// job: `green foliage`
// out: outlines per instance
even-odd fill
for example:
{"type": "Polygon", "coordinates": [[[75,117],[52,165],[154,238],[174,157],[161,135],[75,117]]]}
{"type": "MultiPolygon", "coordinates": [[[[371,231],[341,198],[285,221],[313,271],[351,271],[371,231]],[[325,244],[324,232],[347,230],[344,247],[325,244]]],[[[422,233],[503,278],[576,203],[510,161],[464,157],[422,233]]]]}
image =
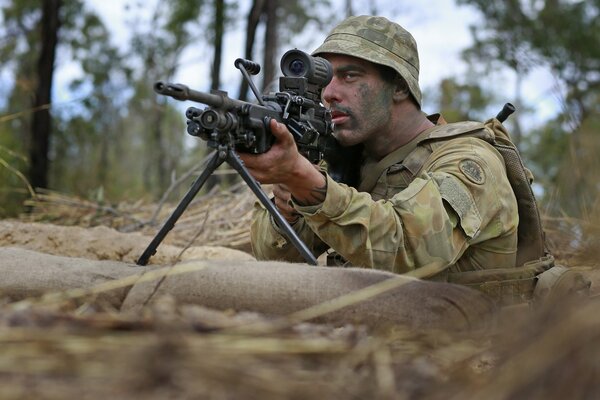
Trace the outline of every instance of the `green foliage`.
{"type": "MultiPolygon", "coordinates": [[[[67,105],[52,104],[54,135],[51,142],[50,187],[56,190],[86,196],[101,190],[110,198],[119,199],[145,196],[152,187],[157,197],[168,183],[169,173],[178,171],[185,154],[183,113],[166,104],[159,104],[152,90],[152,83],[158,79],[168,79],[178,67],[178,57],[194,35],[191,26],[198,21],[201,10],[199,2],[172,0],[158,4],[148,31],[135,30],[127,56],[111,43],[111,35],[98,17],[79,0],[65,0],[61,9],[60,49],[57,64],[68,62],[79,66],[81,73],[75,75],[69,87],[71,95],[80,99],[67,105]]],[[[23,150],[27,145],[27,133],[31,115],[30,100],[36,85],[34,72],[40,45],[38,29],[40,14],[40,1],[21,1],[2,5],[2,26],[0,32],[5,39],[0,41],[0,65],[14,77],[15,85],[11,88],[5,105],[1,103],[3,117],[0,124],[3,140],[0,145],[10,142],[7,148],[23,150]]],[[[7,162],[14,171],[0,168],[0,193],[13,193],[16,186],[22,193],[26,191],[16,172],[23,171],[27,164],[23,159],[11,157],[7,162]]],[[[11,204],[19,204],[24,199],[11,195],[11,204]]]]}
{"type": "Polygon", "coordinates": [[[148,21],[143,26],[141,21],[136,21],[132,23],[133,32],[131,44],[132,53],[129,55],[133,58],[139,58],[142,64],[142,68],[138,69],[138,79],[142,77],[158,78],[157,74],[171,76],[177,67],[178,58],[183,50],[190,44],[194,33],[193,26],[199,19],[204,3],[203,1],[182,0],[167,0],[159,3],[148,21]]]}
{"type": "MultiPolygon", "coordinates": [[[[224,1],[224,19],[221,21],[217,21],[214,17],[214,10],[210,15],[208,14],[204,17],[209,17],[206,23],[208,29],[205,30],[204,35],[207,43],[214,43],[217,31],[221,29],[224,31],[235,26],[239,19],[238,15],[239,3],[231,1],[224,1]],[[217,26],[220,22],[222,26],[217,26]]],[[[212,0],[210,5],[214,8],[219,0],[212,0]]]]}
{"type": "MultiPolygon", "coordinates": [[[[116,45],[110,31],[83,0],[63,0],[57,67],[69,63],[77,69],[68,88],[70,97],[78,100],[67,104],[53,104],[51,110],[54,121],[51,147],[50,184],[53,189],[84,196],[102,191],[108,199],[136,198],[150,195],[156,199],[164,192],[172,178],[203,157],[206,150],[202,140],[188,145],[181,104],[154,94],[152,87],[155,80],[170,80],[182,65],[182,54],[188,49],[206,59],[219,32],[241,27],[237,2],[225,1],[224,21],[216,21],[213,10],[218,1],[164,0],[148,11],[146,2],[131,1],[127,4],[131,42],[116,45]]],[[[472,66],[466,75],[442,80],[434,100],[448,121],[467,119],[482,120],[495,114],[506,98],[490,92],[482,76],[507,68],[524,77],[539,65],[549,66],[564,90],[563,111],[546,124],[523,136],[527,159],[544,191],[544,197],[552,200],[556,210],[567,210],[576,214],[594,202],[600,185],[594,174],[599,146],[596,139],[598,128],[600,72],[600,0],[577,1],[565,0],[457,0],[461,4],[473,6],[485,18],[472,30],[475,43],[463,53],[472,66]]],[[[28,163],[24,158],[31,115],[31,98],[37,84],[34,71],[41,43],[39,38],[40,0],[0,1],[0,68],[11,76],[11,83],[0,96],[0,193],[1,215],[17,212],[15,205],[27,196],[27,186],[17,172],[25,169],[28,163]]],[[[331,0],[297,0],[277,2],[277,53],[293,46],[302,46],[296,41],[310,30],[325,31],[341,17],[331,12],[331,0]]],[[[518,114],[525,115],[526,106],[520,105],[518,114]]],[[[511,123],[516,123],[519,117],[512,116],[511,123]]],[[[519,98],[518,89],[512,99],[519,98]]]]}
{"type": "Polygon", "coordinates": [[[487,92],[479,85],[475,83],[459,83],[457,79],[448,78],[441,80],[437,98],[438,107],[437,108],[448,122],[467,120],[485,120],[492,116],[486,112],[494,99],[493,94],[487,92]]]}
{"type": "Polygon", "coordinates": [[[180,171],[184,151],[184,139],[183,113],[174,111],[164,97],[160,97],[153,93],[152,86],[158,80],[170,80],[179,65],[181,54],[186,47],[197,44],[193,41],[194,36],[201,27],[200,17],[204,2],[169,0],[160,4],[151,16],[150,24],[142,28],[135,23],[131,46],[133,51],[131,55],[141,67],[137,69],[130,84],[133,93],[125,107],[127,111],[124,122],[129,135],[137,138],[141,145],[136,151],[145,156],[140,159],[142,165],[138,178],[142,182],[144,190],[155,198],[159,198],[161,194],[169,185],[170,174],[180,171]]]}
{"type": "Polygon", "coordinates": [[[322,30],[328,25],[334,22],[331,14],[322,11],[331,7],[331,0],[295,0],[293,1],[281,1],[281,7],[280,24],[284,27],[281,32],[285,35],[291,34],[292,35],[300,33],[313,23],[322,30]]]}
{"type": "Polygon", "coordinates": [[[482,65],[502,64],[511,67],[518,73],[526,73],[536,65],[548,65],[567,88],[566,106],[577,120],[576,124],[583,120],[589,111],[588,96],[600,87],[600,17],[600,0],[581,1],[559,0],[548,0],[533,2],[514,0],[508,1],[458,0],[458,4],[469,4],[478,9],[484,17],[482,24],[472,28],[475,45],[464,53],[466,57],[482,65]]]}
{"type": "Polygon", "coordinates": [[[0,125],[0,218],[16,215],[22,211],[22,205],[25,199],[31,197],[33,189],[30,186],[27,180],[21,171],[25,169],[27,165],[26,159],[22,154],[19,142],[14,140],[11,134],[0,125]]]}
{"type": "Polygon", "coordinates": [[[18,2],[3,3],[0,10],[2,24],[0,24],[0,68],[4,71],[13,70],[14,74],[13,84],[8,93],[0,93],[3,100],[0,104],[5,108],[0,110],[2,117],[0,121],[0,217],[14,216],[22,211],[21,204],[28,196],[27,183],[22,174],[28,165],[23,155],[27,145],[28,139],[31,98],[35,90],[36,81],[33,79],[36,57],[40,45],[36,41],[38,33],[37,25],[41,15],[39,7],[39,1],[26,0],[18,2]]]}
{"type": "Polygon", "coordinates": [[[522,1],[516,0],[458,0],[458,4],[468,4],[480,11],[484,18],[481,24],[471,28],[476,43],[463,54],[474,65],[483,66],[486,71],[501,66],[507,66],[522,78],[536,66],[545,66],[550,68],[563,91],[562,108],[557,117],[526,137],[527,158],[535,162],[531,166],[536,172],[538,179],[544,186],[545,199],[552,199],[554,210],[567,210],[574,216],[582,215],[583,210],[598,199],[600,186],[595,183],[597,169],[592,155],[597,155],[597,117],[600,107],[598,92],[600,82],[600,0],[579,1],[563,0],[522,1]]]}
{"type": "Polygon", "coordinates": [[[484,19],[481,25],[471,26],[471,31],[474,43],[470,48],[465,50],[464,55],[467,60],[476,61],[480,65],[488,68],[492,68],[504,65],[521,73],[525,73],[538,62],[532,50],[532,45],[526,38],[530,36],[531,20],[525,13],[519,0],[504,1],[464,0],[457,0],[458,4],[469,4],[474,6],[483,14],[484,19]]]}
{"type": "Polygon", "coordinates": [[[530,145],[526,148],[530,149],[526,154],[528,159],[532,161],[533,171],[537,181],[547,189],[541,199],[547,209],[555,215],[566,213],[567,215],[583,217],[591,210],[598,206],[600,183],[600,156],[600,138],[597,134],[600,130],[600,114],[595,114],[586,118],[575,131],[568,131],[564,116],[560,116],[556,119],[549,122],[541,128],[532,132],[528,137],[530,145]]]}
{"type": "Polygon", "coordinates": [[[55,127],[51,153],[50,184],[56,190],[83,195],[98,187],[116,187],[111,184],[112,169],[118,168],[120,164],[116,158],[123,139],[120,133],[121,123],[119,115],[126,101],[122,88],[127,85],[130,73],[120,52],[111,44],[110,35],[98,16],[85,9],[67,7],[66,14],[73,29],[63,31],[62,44],[70,54],[72,60],[78,63],[82,71],[82,76],[74,79],[69,86],[72,91],[84,96],[74,109],[56,109],[54,113],[55,127]]]}
{"type": "Polygon", "coordinates": [[[27,0],[16,2],[9,2],[0,8],[3,22],[0,26],[0,53],[0,67],[5,71],[13,71],[13,85],[9,93],[0,93],[6,101],[4,112],[9,115],[14,115],[10,119],[6,118],[0,123],[4,130],[4,134],[12,136],[14,141],[20,141],[19,146],[25,148],[28,140],[27,133],[29,133],[31,100],[34,94],[36,83],[34,76],[35,65],[40,46],[38,42],[39,31],[38,24],[42,13],[39,7],[39,1],[27,0]]]}

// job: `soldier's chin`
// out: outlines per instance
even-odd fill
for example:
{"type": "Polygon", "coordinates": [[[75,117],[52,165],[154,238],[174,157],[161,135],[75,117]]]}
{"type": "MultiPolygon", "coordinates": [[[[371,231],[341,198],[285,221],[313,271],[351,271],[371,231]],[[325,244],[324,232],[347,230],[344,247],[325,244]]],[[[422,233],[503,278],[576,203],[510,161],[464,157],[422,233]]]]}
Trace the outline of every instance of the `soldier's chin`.
{"type": "Polygon", "coordinates": [[[350,146],[357,144],[354,137],[352,136],[350,132],[348,132],[340,131],[336,132],[334,130],[333,135],[339,143],[341,145],[345,147],[350,146]]]}

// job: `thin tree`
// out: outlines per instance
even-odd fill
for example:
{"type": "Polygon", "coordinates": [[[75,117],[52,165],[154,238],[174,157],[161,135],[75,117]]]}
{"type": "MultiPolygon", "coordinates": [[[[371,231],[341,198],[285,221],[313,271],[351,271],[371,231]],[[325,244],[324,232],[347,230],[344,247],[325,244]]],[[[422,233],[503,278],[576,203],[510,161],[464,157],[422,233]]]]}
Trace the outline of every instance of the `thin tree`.
{"type": "Polygon", "coordinates": [[[32,118],[31,137],[29,153],[30,157],[29,179],[32,186],[44,188],[48,187],[48,154],[52,128],[52,120],[50,112],[51,95],[54,71],[54,67],[60,22],[59,13],[62,4],[61,0],[44,0],[42,6],[41,28],[40,32],[42,44],[37,66],[37,85],[32,106],[35,111],[32,118]]]}
{"type": "MultiPolygon", "coordinates": [[[[265,0],[253,0],[250,10],[247,17],[246,38],[244,57],[247,59],[252,59],[257,28],[263,12],[265,0]]],[[[241,81],[239,93],[239,99],[246,101],[248,92],[248,84],[243,78],[241,81]]]]}
{"type": "Polygon", "coordinates": [[[220,69],[222,61],[222,56],[223,38],[225,26],[225,0],[214,0],[214,54],[211,75],[211,89],[216,90],[220,88],[220,69]]]}
{"type": "Polygon", "coordinates": [[[266,0],[264,11],[265,19],[265,32],[264,41],[265,45],[263,63],[263,90],[267,88],[276,77],[276,57],[278,53],[278,20],[279,0],[266,0]]]}
{"type": "Polygon", "coordinates": [[[354,15],[353,7],[353,3],[352,0],[346,0],[345,3],[345,11],[346,17],[349,17],[354,15]]]}

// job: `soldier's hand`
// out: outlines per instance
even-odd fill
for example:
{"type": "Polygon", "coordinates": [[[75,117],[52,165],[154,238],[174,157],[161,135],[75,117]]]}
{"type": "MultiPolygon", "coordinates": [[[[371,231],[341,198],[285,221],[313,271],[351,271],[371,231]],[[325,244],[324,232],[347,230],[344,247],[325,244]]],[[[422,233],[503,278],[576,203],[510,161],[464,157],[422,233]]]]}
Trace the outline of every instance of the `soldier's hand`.
{"type": "Polygon", "coordinates": [[[270,130],[276,140],[271,147],[266,153],[259,154],[241,153],[239,155],[249,172],[262,184],[277,184],[286,183],[302,165],[306,159],[300,155],[292,135],[284,124],[276,122],[274,119],[270,121],[270,130]]]}
{"type": "Polygon", "coordinates": [[[293,208],[291,200],[291,194],[288,190],[284,185],[277,184],[273,186],[274,203],[276,207],[277,207],[284,218],[290,223],[294,223],[300,218],[300,214],[293,208]]]}
{"type": "Polygon", "coordinates": [[[326,177],[320,173],[314,165],[299,153],[296,144],[292,135],[284,124],[273,120],[269,121],[271,131],[276,141],[267,152],[260,154],[240,153],[239,155],[251,175],[262,184],[284,184],[286,190],[294,196],[295,201],[303,205],[313,205],[323,202],[327,186],[326,177]]]}

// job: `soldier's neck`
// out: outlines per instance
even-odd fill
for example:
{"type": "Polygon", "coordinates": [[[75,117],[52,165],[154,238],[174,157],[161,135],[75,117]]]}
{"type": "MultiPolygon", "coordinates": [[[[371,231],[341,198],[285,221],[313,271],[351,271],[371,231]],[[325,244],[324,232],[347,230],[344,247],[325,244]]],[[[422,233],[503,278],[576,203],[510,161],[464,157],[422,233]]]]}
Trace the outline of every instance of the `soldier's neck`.
{"type": "Polygon", "coordinates": [[[407,111],[396,114],[393,123],[387,131],[378,136],[378,140],[373,143],[365,143],[365,150],[369,158],[376,160],[381,160],[388,154],[409,143],[421,133],[435,125],[419,110],[415,108],[407,111]]]}

